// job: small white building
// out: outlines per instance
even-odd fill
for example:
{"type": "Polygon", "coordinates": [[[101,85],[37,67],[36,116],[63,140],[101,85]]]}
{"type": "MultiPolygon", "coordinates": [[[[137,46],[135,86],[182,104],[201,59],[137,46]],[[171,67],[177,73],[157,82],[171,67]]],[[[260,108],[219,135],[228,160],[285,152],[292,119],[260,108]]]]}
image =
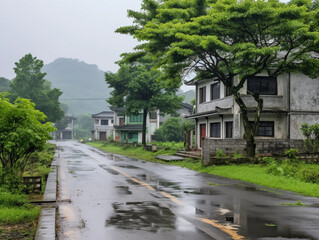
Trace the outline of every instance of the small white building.
{"type": "Polygon", "coordinates": [[[114,112],[112,111],[104,111],[96,114],[92,114],[92,118],[94,119],[94,123],[93,138],[95,140],[107,140],[113,133],[114,116],[114,112]]]}

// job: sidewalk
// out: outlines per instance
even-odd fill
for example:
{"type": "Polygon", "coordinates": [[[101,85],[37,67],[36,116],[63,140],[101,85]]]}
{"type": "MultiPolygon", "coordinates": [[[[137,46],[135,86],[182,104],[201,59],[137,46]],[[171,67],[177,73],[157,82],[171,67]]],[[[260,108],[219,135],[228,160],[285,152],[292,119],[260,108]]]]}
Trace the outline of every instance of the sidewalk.
{"type": "MultiPolygon", "coordinates": [[[[35,238],[37,240],[55,240],[56,217],[56,206],[50,207],[42,207],[39,218],[37,230],[35,238]]],[[[57,174],[59,154],[60,154],[58,149],[54,156],[51,166],[52,172],[49,173],[44,194],[43,199],[43,203],[55,203],[57,200],[57,174]]]]}

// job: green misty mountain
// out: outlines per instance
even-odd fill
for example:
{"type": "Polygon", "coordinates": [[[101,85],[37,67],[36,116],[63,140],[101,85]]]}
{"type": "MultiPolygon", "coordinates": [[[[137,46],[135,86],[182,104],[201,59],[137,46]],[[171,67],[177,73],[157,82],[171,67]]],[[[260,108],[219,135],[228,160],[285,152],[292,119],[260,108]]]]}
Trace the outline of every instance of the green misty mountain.
{"type": "Polygon", "coordinates": [[[104,72],[98,69],[96,65],[83,62],[76,59],[63,58],[59,58],[54,61],[44,66],[42,71],[47,73],[46,79],[52,83],[52,87],[60,89],[63,93],[59,100],[68,106],[68,114],[79,115],[85,113],[97,113],[108,109],[107,104],[105,100],[110,96],[109,92],[111,91],[105,82],[104,77],[104,72]]]}

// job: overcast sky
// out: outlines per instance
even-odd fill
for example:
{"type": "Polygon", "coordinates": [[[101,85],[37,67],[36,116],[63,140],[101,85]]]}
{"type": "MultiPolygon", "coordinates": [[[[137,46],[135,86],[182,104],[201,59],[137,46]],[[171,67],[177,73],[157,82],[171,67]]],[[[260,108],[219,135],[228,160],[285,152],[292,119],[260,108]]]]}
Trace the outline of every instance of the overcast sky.
{"type": "Polygon", "coordinates": [[[131,36],[114,33],[115,29],[121,26],[130,25],[133,21],[127,17],[127,9],[140,10],[141,0],[117,0],[113,1],[109,0],[0,0],[0,76],[11,79],[15,76],[13,71],[14,63],[18,61],[26,54],[30,53],[39,59],[43,60],[45,64],[49,63],[60,57],[75,58],[90,64],[96,64],[101,70],[108,71],[116,71],[118,67],[113,63],[119,59],[119,55],[124,52],[129,52],[138,43],[131,36]]]}

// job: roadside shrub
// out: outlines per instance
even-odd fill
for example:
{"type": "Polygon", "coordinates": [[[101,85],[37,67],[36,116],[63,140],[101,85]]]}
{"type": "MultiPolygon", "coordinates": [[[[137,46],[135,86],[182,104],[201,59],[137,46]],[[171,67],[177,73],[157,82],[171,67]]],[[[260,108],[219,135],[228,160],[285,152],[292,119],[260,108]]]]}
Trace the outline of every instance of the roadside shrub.
{"type": "Polygon", "coordinates": [[[308,169],[302,169],[301,171],[301,175],[302,179],[306,181],[307,182],[315,183],[319,183],[319,172],[313,169],[312,169],[306,168],[308,169]]]}
{"type": "Polygon", "coordinates": [[[305,138],[305,143],[304,145],[306,149],[307,152],[319,152],[319,124],[314,124],[310,126],[308,123],[303,123],[301,127],[301,130],[306,139],[305,138]]]}
{"type": "Polygon", "coordinates": [[[232,159],[239,159],[243,157],[242,154],[238,153],[236,152],[238,151],[234,152],[232,157],[234,158],[232,159]]]}
{"type": "Polygon", "coordinates": [[[0,206],[3,207],[19,207],[24,206],[28,204],[28,200],[26,196],[22,194],[14,194],[7,190],[2,188],[0,188],[0,206]]]}
{"type": "Polygon", "coordinates": [[[218,149],[216,153],[216,158],[225,158],[226,156],[222,149],[218,149]]]}
{"type": "Polygon", "coordinates": [[[296,160],[298,159],[297,155],[298,153],[298,149],[296,149],[290,148],[290,149],[285,151],[285,155],[289,158],[288,159],[292,160],[296,160]]]}
{"type": "Polygon", "coordinates": [[[172,141],[179,142],[183,141],[183,132],[182,128],[181,119],[178,117],[171,117],[166,120],[163,125],[154,132],[155,137],[157,141],[166,142],[170,142],[172,141]]]}

